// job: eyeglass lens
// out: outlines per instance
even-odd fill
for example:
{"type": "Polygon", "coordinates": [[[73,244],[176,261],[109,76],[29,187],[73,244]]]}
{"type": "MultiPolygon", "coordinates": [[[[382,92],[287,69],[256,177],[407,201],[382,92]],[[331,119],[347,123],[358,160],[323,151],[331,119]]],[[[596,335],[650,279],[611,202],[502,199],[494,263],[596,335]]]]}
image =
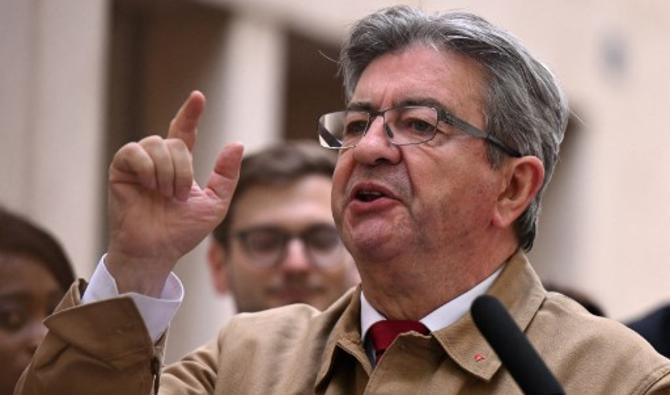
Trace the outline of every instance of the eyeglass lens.
{"type": "Polygon", "coordinates": [[[321,117],[320,126],[333,137],[335,141],[320,133],[325,143],[332,147],[351,147],[356,145],[361,139],[377,116],[382,116],[384,120],[385,131],[392,142],[397,145],[422,143],[434,137],[438,121],[438,114],[435,108],[424,106],[404,106],[386,110],[378,113],[372,113],[365,111],[350,110],[327,114],[321,117]]]}
{"type": "Polygon", "coordinates": [[[311,226],[297,234],[292,233],[277,227],[262,227],[249,229],[236,233],[243,247],[257,265],[265,267],[275,265],[285,256],[288,242],[296,238],[300,240],[305,248],[309,258],[319,267],[333,266],[341,261],[342,246],[339,236],[335,227],[331,225],[319,224],[311,226]]]}
{"type": "Polygon", "coordinates": [[[437,133],[438,122],[442,121],[476,138],[484,139],[512,157],[522,157],[521,153],[494,136],[475,127],[443,109],[427,106],[402,106],[377,112],[373,111],[350,110],[330,113],[323,115],[319,118],[319,143],[326,148],[337,149],[352,148],[358,144],[378,115],[383,117],[385,131],[390,141],[395,145],[406,145],[423,143],[431,140],[437,133]]]}

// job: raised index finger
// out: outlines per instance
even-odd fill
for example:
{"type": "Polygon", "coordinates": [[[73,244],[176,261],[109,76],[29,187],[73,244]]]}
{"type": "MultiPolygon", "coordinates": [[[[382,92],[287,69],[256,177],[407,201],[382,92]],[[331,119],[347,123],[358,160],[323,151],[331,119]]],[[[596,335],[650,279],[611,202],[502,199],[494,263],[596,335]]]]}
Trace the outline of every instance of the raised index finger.
{"type": "Polygon", "coordinates": [[[205,96],[199,91],[193,91],[186,100],[170,123],[167,138],[174,138],[181,139],[191,151],[195,143],[197,132],[197,127],[205,106],[205,96]]]}

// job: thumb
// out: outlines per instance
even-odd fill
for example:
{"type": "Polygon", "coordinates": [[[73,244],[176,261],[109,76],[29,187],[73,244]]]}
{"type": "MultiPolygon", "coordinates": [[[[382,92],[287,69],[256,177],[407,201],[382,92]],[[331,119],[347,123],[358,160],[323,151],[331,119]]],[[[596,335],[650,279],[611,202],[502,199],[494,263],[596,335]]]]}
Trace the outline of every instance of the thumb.
{"type": "Polygon", "coordinates": [[[243,145],[240,143],[230,143],[225,146],[217,157],[214,169],[207,183],[206,189],[214,194],[217,198],[221,200],[227,210],[238,181],[243,153],[243,145]]]}

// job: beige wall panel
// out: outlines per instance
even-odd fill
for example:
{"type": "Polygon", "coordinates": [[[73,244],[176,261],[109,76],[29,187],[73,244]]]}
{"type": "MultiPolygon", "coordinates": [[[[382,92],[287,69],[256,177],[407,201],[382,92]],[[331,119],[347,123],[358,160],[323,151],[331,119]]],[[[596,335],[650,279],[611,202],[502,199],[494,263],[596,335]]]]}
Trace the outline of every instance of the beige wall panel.
{"type": "Polygon", "coordinates": [[[106,1],[67,0],[56,2],[31,1],[2,3],[9,11],[7,15],[16,17],[9,25],[18,24],[10,46],[17,57],[13,59],[16,78],[3,85],[3,96],[18,99],[9,108],[12,112],[12,129],[3,133],[14,134],[9,140],[19,144],[10,156],[18,165],[11,179],[19,187],[10,194],[13,205],[53,232],[63,243],[79,274],[86,276],[90,274],[100,252],[99,246],[100,208],[103,197],[101,190],[101,152],[105,65],[106,1]]]}

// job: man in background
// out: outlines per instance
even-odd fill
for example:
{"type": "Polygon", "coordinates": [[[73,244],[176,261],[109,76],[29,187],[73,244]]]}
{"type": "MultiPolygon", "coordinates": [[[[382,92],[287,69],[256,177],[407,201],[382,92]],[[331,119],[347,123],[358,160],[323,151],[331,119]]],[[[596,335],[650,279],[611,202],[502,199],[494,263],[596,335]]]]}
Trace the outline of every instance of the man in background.
{"type": "Polygon", "coordinates": [[[357,281],[357,274],[351,257],[343,246],[334,224],[331,211],[331,177],[335,167],[336,155],[313,142],[290,142],[271,146],[247,156],[243,160],[237,189],[226,217],[214,231],[208,250],[208,261],[213,284],[220,294],[232,293],[238,312],[253,312],[295,303],[307,303],[323,311],[357,281]]]}

